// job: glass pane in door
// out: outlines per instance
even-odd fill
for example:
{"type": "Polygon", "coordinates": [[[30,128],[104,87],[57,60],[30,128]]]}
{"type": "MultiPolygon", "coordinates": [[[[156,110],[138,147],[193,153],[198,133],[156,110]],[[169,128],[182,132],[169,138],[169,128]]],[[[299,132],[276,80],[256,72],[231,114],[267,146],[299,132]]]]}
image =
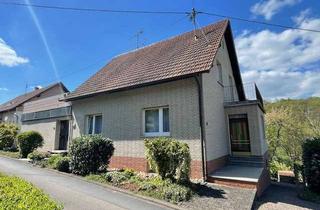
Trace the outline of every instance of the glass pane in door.
{"type": "Polygon", "coordinates": [[[250,152],[250,141],[248,125],[248,121],[246,117],[244,118],[232,118],[229,120],[230,130],[231,150],[234,152],[250,152]]]}

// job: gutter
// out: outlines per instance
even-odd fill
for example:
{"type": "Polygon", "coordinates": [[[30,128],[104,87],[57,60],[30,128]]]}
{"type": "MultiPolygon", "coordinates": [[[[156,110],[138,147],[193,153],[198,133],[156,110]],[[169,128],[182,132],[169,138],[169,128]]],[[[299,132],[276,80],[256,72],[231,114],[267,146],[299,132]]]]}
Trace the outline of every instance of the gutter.
{"type": "Polygon", "coordinates": [[[198,94],[199,112],[199,116],[201,135],[200,139],[201,143],[201,149],[202,165],[202,169],[203,181],[205,182],[207,179],[207,173],[206,156],[206,152],[205,150],[206,146],[205,131],[205,127],[203,117],[203,94],[202,81],[200,76],[201,74],[197,75],[194,76],[198,89],[198,94]]]}

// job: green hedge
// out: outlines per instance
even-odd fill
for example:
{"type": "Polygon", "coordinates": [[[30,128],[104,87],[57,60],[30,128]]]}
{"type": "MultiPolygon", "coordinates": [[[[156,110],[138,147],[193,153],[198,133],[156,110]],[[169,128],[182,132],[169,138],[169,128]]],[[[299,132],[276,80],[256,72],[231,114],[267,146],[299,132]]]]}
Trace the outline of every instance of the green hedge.
{"type": "Polygon", "coordinates": [[[83,175],[86,175],[92,173],[97,173],[102,167],[106,168],[114,151],[114,147],[111,140],[100,135],[85,135],[74,139],[71,144],[69,150],[71,159],[70,164],[72,173],[83,175]]]}
{"type": "Polygon", "coordinates": [[[152,169],[156,171],[160,175],[162,179],[168,178],[172,180],[177,180],[180,182],[185,182],[189,181],[190,165],[191,159],[188,144],[180,142],[174,139],[161,137],[160,138],[148,139],[145,140],[146,154],[149,163],[152,169]]]}
{"type": "Polygon", "coordinates": [[[26,158],[28,154],[32,152],[39,147],[41,147],[43,144],[43,139],[40,133],[39,133],[35,131],[27,131],[19,134],[18,133],[17,140],[18,138],[18,143],[20,154],[22,158],[26,158]]]}
{"type": "Polygon", "coordinates": [[[50,157],[50,153],[48,152],[33,151],[32,153],[29,153],[27,157],[34,162],[36,161],[40,161],[46,158],[49,158],[50,157]]]}
{"type": "Polygon", "coordinates": [[[0,123],[0,150],[2,150],[6,148],[10,148],[13,146],[14,142],[15,139],[19,130],[19,128],[14,124],[12,124],[0,123]]]}
{"type": "Polygon", "coordinates": [[[303,145],[303,160],[304,170],[305,182],[306,180],[308,186],[311,190],[315,192],[320,193],[320,138],[316,138],[312,139],[307,139],[303,145]]]}
{"type": "Polygon", "coordinates": [[[41,210],[58,210],[63,209],[62,205],[58,205],[56,202],[51,199],[39,189],[38,189],[31,184],[25,181],[20,178],[16,177],[7,176],[0,174],[0,209],[11,210],[19,210],[17,209],[24,210],[34,209],[41,210]]]}
{"type": "Polygon", "coordinates": [[[57,154],[56,155],[52,155],[48,160],[47,163],[49,167],[57,170],[63,172],[69,172],[70,170],[70,158],[66,156],[62,156],[57,154]]]}

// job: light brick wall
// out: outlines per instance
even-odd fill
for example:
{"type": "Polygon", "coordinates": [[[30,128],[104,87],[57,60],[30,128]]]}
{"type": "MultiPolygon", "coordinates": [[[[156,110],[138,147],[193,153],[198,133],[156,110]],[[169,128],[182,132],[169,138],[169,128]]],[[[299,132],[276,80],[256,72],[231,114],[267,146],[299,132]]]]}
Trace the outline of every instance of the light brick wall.
{"type": "Polygon", "coordinates": [[[257,103],[250,103],[252,104],[248,104],[226,107],[226,117],[228,120],[228,115],[241,114],[247,114],[248,120],[249,131],[251,150],[251,155],[262,156],[264,155],[267,150],[266,141],[265,139],[261,139],[261,126],[262,126],[260,118],[263,113],[259,107],[257,103]]]}
{"type": "Polygon", "coordinates": [[[114,156],[139,157],[145,157],[145,151],[143,141],[144,138],[142,128],[142,113],[144,108],[164,106],[169,106],[169,116],[171,137],[187,142],[191,151],[192,160],[201,160],[200,126],[199,121],[198,95],[196,83],[193,77],[188,79],[180,80],[146,87],[92,97],[72,102],[73,109],[74,125],[73,138],[85,133],[86,116],[90,114],[102,114],[103,120],[102,131],[103,135],[112,139],[116,148],[114,156]]]}
{"type": "MultiPolygon", "coordinates": [[[[219,49],[215,59],[213,67],[209,73],[204,73],[202,76],[203,83],[204,113],[206,140],[206,151],[207,161],[213,160],[225,156],[229,154],[229,150],[228,129],[225,122],[226,120],[224,112],[224,86],[229,86],[235,84],[234,79],[233,80],[233,84],[229,84],[229,77],[230,75],[233,79],[233,75],[230,60],[228,53],[226,44],[224,42],[219,49]],[[222,65],[223,84],[219,83],[219,74],[217,68],[217,60],[222,65]]],[[[239,98],[238,97],[235,88],[235,99],[239,98]]]]}
{"type": "Polygon", "coordinates": [[[40,151],[51,151],[53,150],[55,146],[56,132],[57,131],[56,128],[57,123],[56,120],[39,120],[35,121],[32,121],[23,123],[21,126],[21,132],[28,131],[35,131],[39,132],[42,136],[44,140],[44,144],[42,148],[39,148],[40,151]]]}

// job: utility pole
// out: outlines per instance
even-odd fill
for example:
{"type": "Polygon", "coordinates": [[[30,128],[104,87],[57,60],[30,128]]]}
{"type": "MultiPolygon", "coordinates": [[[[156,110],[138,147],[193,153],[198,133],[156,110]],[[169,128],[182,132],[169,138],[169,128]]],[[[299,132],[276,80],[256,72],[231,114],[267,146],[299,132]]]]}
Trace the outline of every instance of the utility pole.
{"type": "Polygon", "coordinates": [[[139,46],[140,37],[143,33],[143,30],[139,30],[135,35],[136,39],[136,47],[138,50],[139,46]]]}

